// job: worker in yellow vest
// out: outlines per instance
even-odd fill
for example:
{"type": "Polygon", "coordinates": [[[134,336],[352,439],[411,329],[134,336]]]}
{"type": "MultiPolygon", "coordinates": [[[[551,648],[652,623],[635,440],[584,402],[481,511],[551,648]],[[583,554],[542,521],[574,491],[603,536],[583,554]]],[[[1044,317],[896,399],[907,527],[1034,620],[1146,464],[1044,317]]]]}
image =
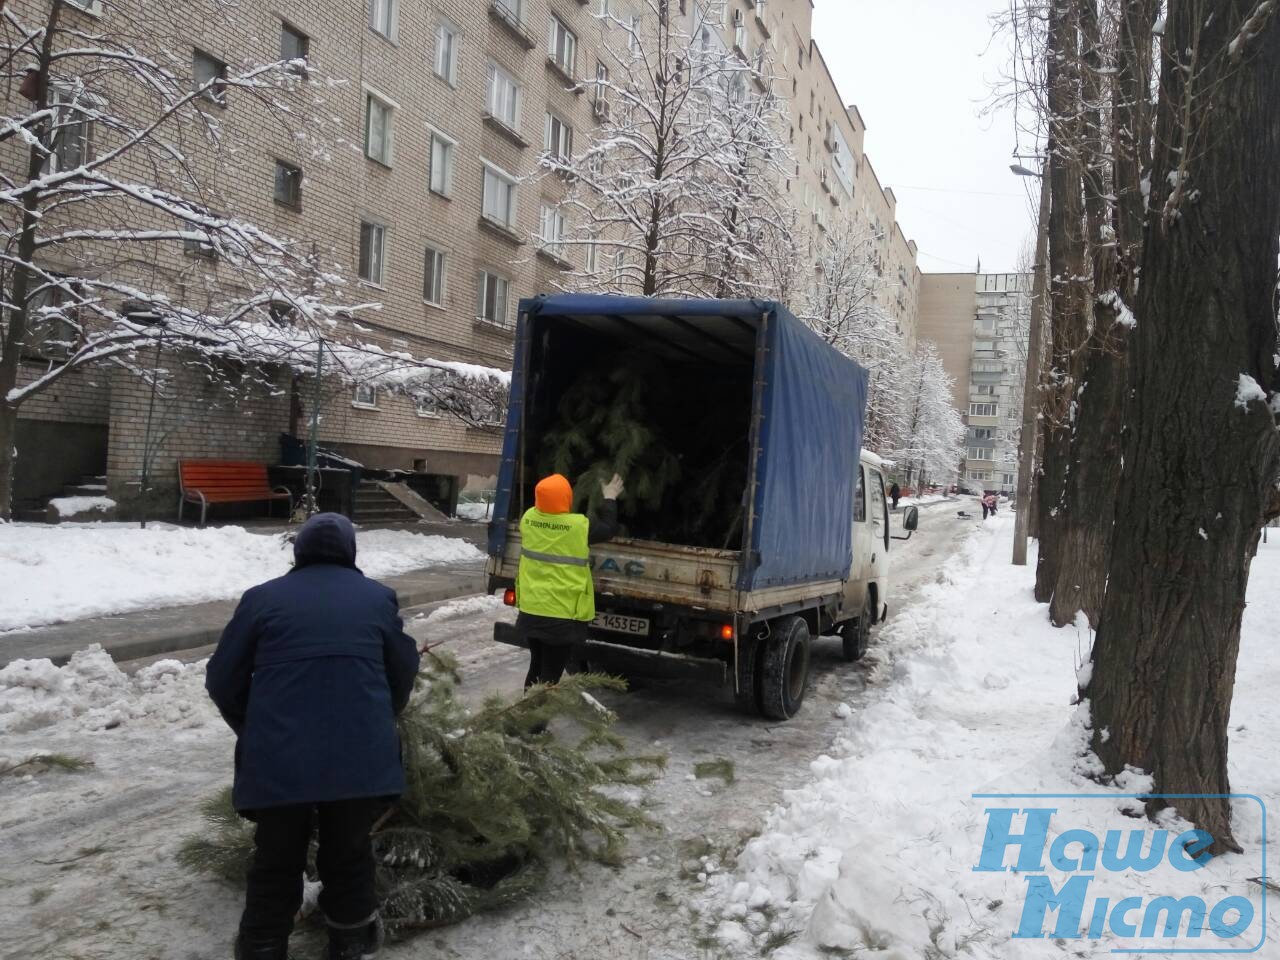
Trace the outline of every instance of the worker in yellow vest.
{"type": "Polygon", "coordinates": [[[589,558],[589,545],[612,539],[618,533],[617,498],[623,493],[623,481],[616,475],[601,487],[605,502],[598,521],[572,512],[573,492],[569,481],[558,473],[540,481],[535,488],[535,506],[525,513],[520,523],[521,555],[516,582],[517,632],[526,642],[532,656],[525,688],[542,683],[558,683],[575,646],[586,641],[588,625],[595,618],[594,589],[589,558]]]}

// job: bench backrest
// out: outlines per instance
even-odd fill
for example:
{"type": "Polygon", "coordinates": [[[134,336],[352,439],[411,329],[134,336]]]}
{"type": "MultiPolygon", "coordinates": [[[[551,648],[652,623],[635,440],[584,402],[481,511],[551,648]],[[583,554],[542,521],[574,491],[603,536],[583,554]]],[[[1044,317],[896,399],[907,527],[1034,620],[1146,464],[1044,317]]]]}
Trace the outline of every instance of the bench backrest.
{"type": "Polygon", "coordinates": [[[247,461],[211,460],[191,460],[179,462],[180,483],[183,490],[199,490],[205,493],[255,493],[271,490],[266,463],[247,461]]]}

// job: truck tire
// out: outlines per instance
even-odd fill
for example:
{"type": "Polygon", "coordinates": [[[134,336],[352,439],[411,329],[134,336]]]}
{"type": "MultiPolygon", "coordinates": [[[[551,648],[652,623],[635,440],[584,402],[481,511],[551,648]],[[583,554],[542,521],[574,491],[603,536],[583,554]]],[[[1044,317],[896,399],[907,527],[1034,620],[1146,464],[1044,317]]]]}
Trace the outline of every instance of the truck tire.
{"type": "Polygon", "coordinates": [[[868,595],[862,615],[854,620],[846,622],[841,629],[841,635],[844,661],[854,662],[862,659],[869,645],[872,624],[875,618],[872,598],[868,595]]]}
{"type": "Polygon", "coordinates": [[[772,635],[765,645],[761,661],[760,684],[760,712],[769,719],[784,720],[792,718],[800,709],[807,691],[810,661],[810,633],[806,622],[800,617],[790,616],[774,622],[772,635]]]}

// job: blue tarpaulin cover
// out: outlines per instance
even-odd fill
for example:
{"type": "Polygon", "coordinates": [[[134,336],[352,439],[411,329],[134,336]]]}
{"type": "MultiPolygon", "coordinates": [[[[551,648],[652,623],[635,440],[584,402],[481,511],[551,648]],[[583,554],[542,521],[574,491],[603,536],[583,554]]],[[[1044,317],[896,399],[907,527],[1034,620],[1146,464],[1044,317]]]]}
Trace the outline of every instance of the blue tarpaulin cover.
{"type": "Polygon", "coordinates": [[[518,473],[519,437],[532,324],[534,317],[621,317],[641,328],[677,317],[685,324],[729,318],[752,325],[758,338],[761,318],[766,316],[763,382],[759,392],[762,416],[758,447],[753,451],[756,485],[752,540],[739,587],[745,590],[848,577],[851,561],[853,499],[868,391],[868,375],[858,364],[838,353],[779,303],[760,301],[664,300],[593,295],[563,295],[522,301],[515,350],[511,400],[489,548],[491,556],[502,553],[518,473]]]}
{"type": "Polygon", "coordinates": [[[868,390],[868,374],[858,364],[837,352],[781,305],[774,305],[767,327],[762,426],[756,464],[755,525],[751,542],[756,564],[744,564],[742,590],[828,579],[844,579],[850,572],[852,545],[852,511],[868,390]]]}

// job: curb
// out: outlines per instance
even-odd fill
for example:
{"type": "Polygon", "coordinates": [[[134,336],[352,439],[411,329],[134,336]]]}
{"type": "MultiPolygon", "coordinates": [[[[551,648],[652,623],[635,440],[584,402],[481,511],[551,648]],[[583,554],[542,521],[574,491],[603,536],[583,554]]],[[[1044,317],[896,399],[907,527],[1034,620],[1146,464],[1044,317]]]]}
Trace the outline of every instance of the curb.
{"type": "MultiPolygon", "coordinates": [[[[190,619],[198,621],[204,619],[204,623],[194,623],[182,628],[132,639],[116,640],[103,648],[118,663],[188,651],[218,643],[229,612],[215,617],[201,616],[193,609],[190,619]]],[[[405,609],[481,593],[485,591],[486,579],[483,569],[451,576],[448,582],[429,586],[414,586],[396,591],[400,608],[405,609]]],[[[66,665],[74,653],[88,645],[82,640],[49,643],[49,651],[37,657],[50,660],[56,667],[66,665]]],[[[30,655],[8,656],[0,647],[0,668],[15,659],[29,659],[30,655]]]]}

